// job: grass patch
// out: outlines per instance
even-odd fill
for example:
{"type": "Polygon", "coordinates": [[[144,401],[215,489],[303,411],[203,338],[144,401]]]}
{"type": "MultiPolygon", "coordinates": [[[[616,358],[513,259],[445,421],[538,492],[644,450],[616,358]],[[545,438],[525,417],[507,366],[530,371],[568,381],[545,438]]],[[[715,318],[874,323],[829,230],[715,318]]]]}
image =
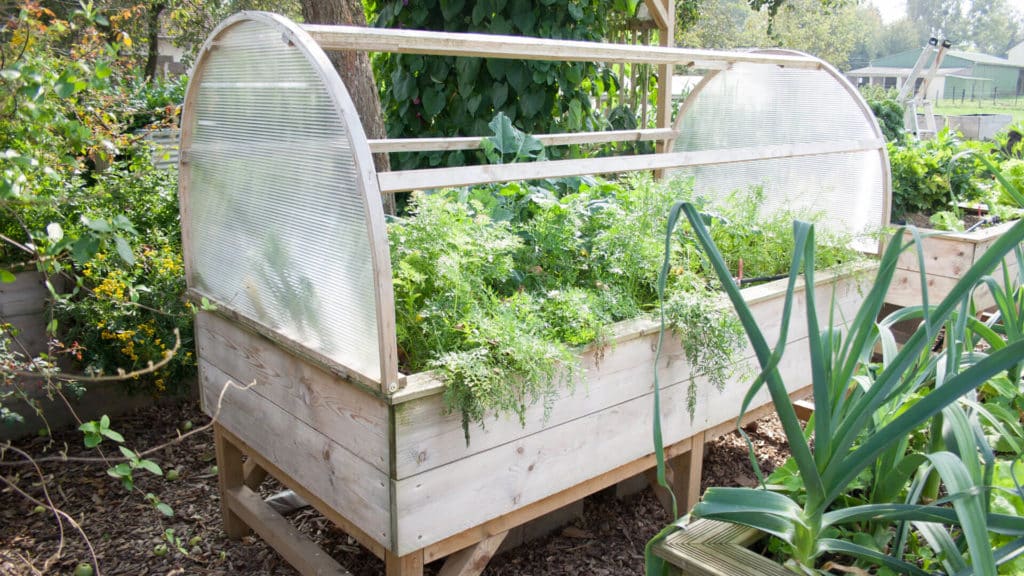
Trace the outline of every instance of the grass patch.
{"type": "Polygon", "coordinates": [[[958,99],[939,100],[935,103],[934,110],[935,114],[948,115],[994,114],[1008,114],[1013,116],[1013,123],[1024,122],[1024,96],[1019,97],[995,99],[989,98],[978,100],[966,100],[962,102],[958,99]]]}

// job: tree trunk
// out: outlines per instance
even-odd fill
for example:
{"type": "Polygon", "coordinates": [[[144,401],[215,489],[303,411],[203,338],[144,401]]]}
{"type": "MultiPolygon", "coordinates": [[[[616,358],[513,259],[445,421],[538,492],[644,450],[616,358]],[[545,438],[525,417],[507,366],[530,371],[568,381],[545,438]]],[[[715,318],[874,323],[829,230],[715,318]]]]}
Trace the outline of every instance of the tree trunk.
{"type": "MultiPolygon", "coordinates": [[[[327,53],[346,86],[357,110],[368,138],[377,139],[386,138],[379,97],[368,55],[364,52],[345,51],[327,53]]],[[[313,24],[340,24],[366,26],[366,20],[361,0],[302,0],[301,4],[304,21],[313,24]]],[[[391,169],[387,153],[374,154],[375,165],[378,171],[387,171],[391,169]]],[[[394,196],[390,194],[384,198],[385,213],[394,214],[394,196]]]]}
{"type": "Polygon", "coordinates": [[[147,30],[148,40],[147,57],[145,65],[145,76],[147,80],[152,81],[155,79],[157,71],[158,47],[160,27],[160,16],[167,6],[163,3],[157,3],[152,5],[148,12],[147,19],[147,30]]]}

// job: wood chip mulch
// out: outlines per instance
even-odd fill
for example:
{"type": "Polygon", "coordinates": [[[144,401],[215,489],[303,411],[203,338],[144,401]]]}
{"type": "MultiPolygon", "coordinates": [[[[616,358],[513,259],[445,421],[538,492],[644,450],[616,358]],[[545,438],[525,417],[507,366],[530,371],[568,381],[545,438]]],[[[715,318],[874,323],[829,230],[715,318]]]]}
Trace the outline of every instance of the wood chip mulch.
{"type": "MultiPolygon", "coordinates": [[[[176,469],[179,478],[170,481],[137,470],[135,491],[129,492],[107,474],[103,463],[47,462],[40,464],[50,500],[71,518],[58,522],[54,514],[37,508],[37,504],[17,492],[10,483],[37,500],[46,500],[41,479],[33,467],[4,465],[23,458],[9,449],[0,456],[0,506],[0,575],[71,574],[80,562],[93,562],[88,546],[93,548],[98,564],[97,575],[292,575],[297,573],[256,535],[237,541],[228,540],[222,532],[212,434],[208,429],[149,456],[165,470],[176,469]],[[173,517],[163,517],[145,497],[148,492],[173,508],[173,517]],[[172,530],[179,546],[169,543],[165,531],[172,530]],[[72,524],[78,523],[84,536],[72,524]]],[[[670,520],[648,488],[632,496],[617,499],[612,488],[586,498],[581,516],[554,533],[495,556],[484,573],[489,576],[545,576],[571,574],[614,575],[644,574],[643,550],[646,542],[670,520]]],[[[209,421],[193,402],[147,409],[131,416],[116,419],[111,426],[125,436],[127,446],[140,450],[172,440],[190,422],[197,428],[209,421]]],[[[356,576],[383,574],[383,563],[310,508],[289,515],[293,523],[356,576]]],[[[703,485],[753,486],[755,482],[743,440],[735,432],[706,445],[703,485]]],[[[781,428],[774,418],[766,418],[748,427],[765,474],[783,462],[787,454],[781,428]]],[[[36,458],[54,457],[64,450],[72,457],[97,457],[96,451],[84,449],[80,432],[71,430],[55,434],[52,439],[34,438],[12,444],[36,458]]],[[[441,563],[428,565],[427,574],[435,574],[441,563]]],[[[119,455],[111,444],[107,455],[119,455]]],[[[274,490],[273,485],[264,485],[265,493],[274,490]]]]}

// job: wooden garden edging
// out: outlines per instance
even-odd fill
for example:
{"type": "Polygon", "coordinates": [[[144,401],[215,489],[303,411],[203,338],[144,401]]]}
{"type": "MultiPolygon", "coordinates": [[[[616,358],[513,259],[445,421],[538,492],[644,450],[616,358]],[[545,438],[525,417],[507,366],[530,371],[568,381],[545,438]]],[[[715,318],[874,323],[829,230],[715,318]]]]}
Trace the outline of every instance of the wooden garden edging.
{"type": "MultiPolygon", "coordinates": [[[[442,576],[478,574],[510,529],[653,467],[652,375],[659,324],[646,317],[610,326],[610,344],[580,349],[581,377],[574,390],[563,388],[546,416],[543,405],[528,409],[523,426],[516,417],[496,416],[464,437],[460,415],[444,412],[443,383],[430,374],[402,374],[399,369],[389,245],[381,196],[401,190],[622,171],[726,168],[728,190],[764,185],[773,176],[807,170],[806,184],[828,192],[808,199],[777,196],[790,207],[818,208],[843,217],[825,223],[858,235],[880,226],[888,210],[888,167],[884,142],[874,118],[854,88],[836,70],[811,56],[774,52],[722,52],[429,32],[296,25],[280,16],[243,12],[220,24],[200,51],[186,96],[181,127],[180,186],[184,258],[190,297],[216,307],[196,316],[196,341],[204,410],[217,416],[217,444],[223,512],[228,536],[239,537],[251,527],[304,574],[345,573],[254,495],[263,476],[272,474],[386,563],[389,576],[421,576],[424,564],[447,557],[442,576]],[[660,66],[662,86],[655,129],[542,136],[550,143],[655,140],[659,153],[608,158],[376,173],[373,151],[478,147],[480,138],[368,141],[343,83],[324,52],[324,48],[565,61],[637,62],[660,66]],[[707,72],[671,127],[668,82],[673,65],[698,66],[707,72]],[[776,114],[781,106],[810,111],[828,92],[828,120],[781,132],[793,115],[776,114]],[[732,126],[737,117],[715,89],[736,95],[735,109],[750,112],[752,99],[763,107],[747,126],[732,126]],[[792,87],[811,85],[800,100],[788,92],[776,103],[767,87],[792,87]],[[712,129],[713,139],[705,142],[692,124],[705,116],[712,129]],[[837,136],[834,123],[840,115],[857,130],[837,136]]],[[[747,381],[737,380],[719,392],[687,361],[678,342],[669,338],[660,360],[663,429],[673,484],[686,509],[697,500],[704,440],[734,428],[747,381]],[[697,388],[697,409],[692,418],[685,407],[691,381],[697,388]]],[[[853,316],[874,273],[868,267],[818,273],[813,286],[798,285],[788,353],[778,370],[799,396],[809,382],[808,335],[800,331],[803,290],[815,290],[823,316],[834,297],[840,318],[853,316]]],[[[743,294],[769,339],[778,338],[785,281],[745,289],[743,294]]],[[[657,21],[672,22],[672,2],[648,0],[657,21]]],[[[752,402],[749,418],[771,411],[766,390],[752,402]]],[[[694,173],[695,183],[715,185],[716,177],[694,173]]],[[[747,348],[741,361],[754,373],[753,353],[747,348]]],[[[700,193],[714,199],[714,185],[700,193]]]]}

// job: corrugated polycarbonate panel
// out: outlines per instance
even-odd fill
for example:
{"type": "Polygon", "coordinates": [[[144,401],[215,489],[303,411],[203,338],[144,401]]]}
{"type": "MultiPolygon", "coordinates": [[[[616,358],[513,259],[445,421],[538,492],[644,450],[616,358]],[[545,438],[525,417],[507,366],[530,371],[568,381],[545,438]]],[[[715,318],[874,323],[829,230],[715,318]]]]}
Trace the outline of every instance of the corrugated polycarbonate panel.
{"type": "Polygon", "coordinates": [[[194,128],[187,152],[187,183],[192,287],[235,311],[372,379],[380,377],[376,305],[366,216],[346,127],[316,69],[300,49],[283,41],[281,30],[259,21],[243,21],[225,29],[202,60],[200,82],[193,101],[194,128]]]}
{"type": "MultiPolygon", "coordinates": [[[[690,151],[849,141],[871,140],[877,137],[870,119],[838,80],[825,70],[802,70],[751,64],[734,64],[731,68],[715,75],[693,98],[679,122],[679,135],[674,146],[674,151],[690,151]]],[[[682,169],[681,173],[694,176],[695,193],[710,199],[721,199],[734,190],[762,186],[765,192],[766,210],[785,208],[823,213],[819,226],[856,234],[879,230],[884,220],[884,181],[882,156],[879,149],[861,152],[826,154],[682,169]]]]}

